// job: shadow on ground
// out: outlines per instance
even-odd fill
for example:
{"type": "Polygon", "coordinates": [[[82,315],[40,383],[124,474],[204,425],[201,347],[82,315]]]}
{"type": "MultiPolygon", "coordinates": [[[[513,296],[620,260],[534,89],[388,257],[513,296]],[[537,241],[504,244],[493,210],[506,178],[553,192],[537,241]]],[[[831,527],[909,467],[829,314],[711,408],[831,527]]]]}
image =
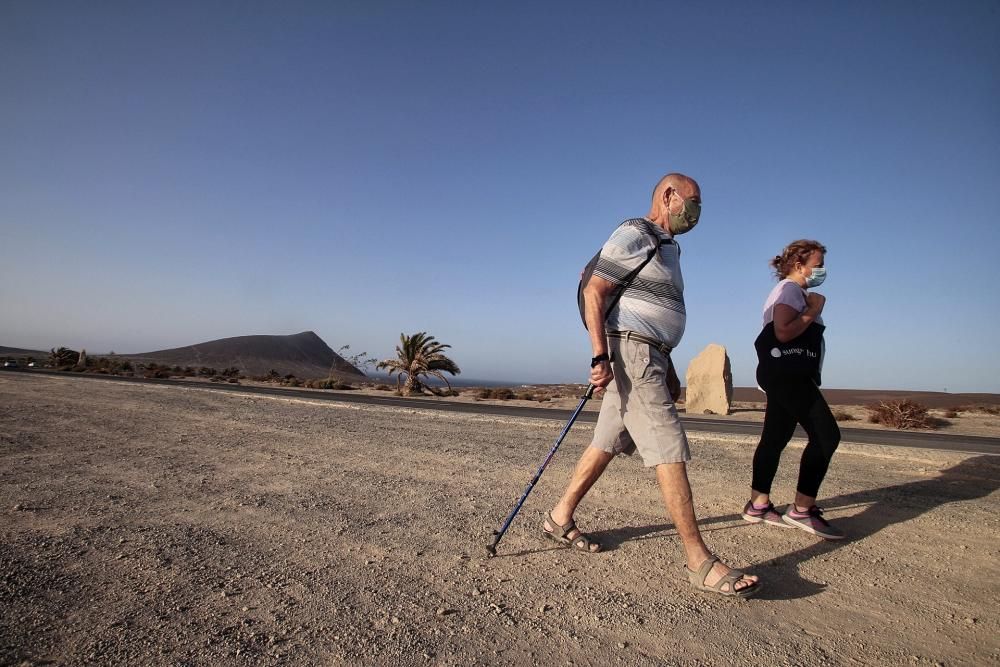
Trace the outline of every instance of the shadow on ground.
{"type": "Polygon", "coordinates": [[[792,599],[807,597],[823,590],[825,586],[805,579],[799,575],[799,566],[810,559],[827,554],[846,545],[861,541],[892,525],[907,522],[948,503],[968,501],[986,497],[1000,488],[1000,457],[983,455],[970,458],[942,471],[938,477],[832,497],[823,502],[824,508],[832,510],[863,506],[864,510],[854,515],[837,520],[837,525],[847,533],[848,538],[838,541],[819,541],[801,549],[784,554],[762,564],[768,567],[768,589],[762,593],[762,597],[773,599],[792,599]]]}
{"type": "MultiPolygon", "coordinates": [[[[812,596],[825,590],[826,585],[805,579],[799,573],[800,564],[818,556],[822,556],[842,547],[865,539],[892,525],[907,522],[948,503],[970,501],[988,496],[1000,488],[1000,457],[982,455],[970,458],[943,471],[935,478],[855,492],[825,499],[822,507],[831,511],[864,507],[859,513],[836,520],[849,537],[840,541],[820,540],[806,547],[778,556],[749,569],[767,579],[767,586],[758,597],[762,599],[796,599],[812,596]]],[[[675,535],[671,522],[641,526],[627,526],[589,533],[602,547],[603,552],[613,551],[629,541],[668,538],[675,535]]],[[[738,513],[703,519],[699,521],[703,533],[721,530],[735,530],[745,527],[738,513]]],[[[559,548],[549,544],[544,547],[508,555],[517,556],[559,548]]]]}

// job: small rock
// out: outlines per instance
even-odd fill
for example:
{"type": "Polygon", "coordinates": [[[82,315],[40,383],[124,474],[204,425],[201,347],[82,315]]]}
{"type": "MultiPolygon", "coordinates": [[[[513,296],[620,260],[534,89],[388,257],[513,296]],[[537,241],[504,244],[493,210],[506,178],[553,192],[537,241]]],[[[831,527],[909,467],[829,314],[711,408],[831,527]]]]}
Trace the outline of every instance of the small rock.
{"type": "Polygon", "coordinates": [[[542,604],[539,608],[540,612],[544,613],[551,609],[550,605],[546,604],[542,604]]]}
{"type": "Polygon", "coordinates": [[[15,510],[13,511],[20,511],[24,509],[23,505],[19,504],[16,504],[13,509],[15,510]]]}
{"type": "Polygon", "coordinates": [[[965,619],[966,623],[971,625],[976,623],[977,619],[973,617],[969,617],[965,619]]]}
{"type": "Polygon", "coordinates": [[[627,646],[628,645],[624,642],[619,642],[616,646],[620,649],[625,649],[627,646]]]}

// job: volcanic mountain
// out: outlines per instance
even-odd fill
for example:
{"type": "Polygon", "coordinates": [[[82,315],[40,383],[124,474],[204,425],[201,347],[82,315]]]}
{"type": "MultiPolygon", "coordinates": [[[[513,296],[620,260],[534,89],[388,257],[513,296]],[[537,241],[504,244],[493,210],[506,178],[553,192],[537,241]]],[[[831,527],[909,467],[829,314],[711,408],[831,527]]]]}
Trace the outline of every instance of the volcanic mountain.
{"type": "Polygon", "coordinates": [[[33,357],[34,359],[41,360],[46,358],[50,352],[46,351],[0,346],[0,356],[7,357],[33,357]]]}
{"type": "Polygon", "coordinates": [[[293,335],[255,335],[226,338],[183,347],[144,353],[119,355],[140,362],[155,362],[160,364],[197,367],[206,366],[221,370],[228,367],[237,367],[246,375],[267,375],[272,369],[282,375],[291,374],[301,378],[315,378],[326,377],[331,374],[342,379],[354,379],[364,377],[364,373],[339,356],[315,332],[307,331],[293,335]]]}

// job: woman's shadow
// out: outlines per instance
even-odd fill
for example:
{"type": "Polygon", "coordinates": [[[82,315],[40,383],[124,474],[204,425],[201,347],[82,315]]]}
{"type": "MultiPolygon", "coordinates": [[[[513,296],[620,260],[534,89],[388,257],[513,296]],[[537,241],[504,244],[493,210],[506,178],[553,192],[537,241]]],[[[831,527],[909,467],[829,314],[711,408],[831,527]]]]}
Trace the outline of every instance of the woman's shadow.
{"type": "MultiPolygon", "coordinates": [[[[793,599],[807,597],[823,591],[827,585],[803,579],[798,570],[801,563],[872,536],[888,526],[909,521],[925,513],[948,503],[973,500],[988,496],[1000,487],[1000,456],[981,455],[970,458],[942,471],[934,478],[841,495],[822,500],[823,507],[829,511],[865,505],[864,510],[852,516],[836,519],[836,526],[847,532],[847,538],[837,541],[818,540],[807,547],[776,557],[752,567],[750,571],[766,579],[767,586],[756,599],[793,599]]],[[[637,527],[624,527],[592,533],[593,537],[603,544],[603,551],[611,551],[628,541],[669,537],[663,532],[673,528],[670,523],[637,527]]],[[[702,533],[718,530],[737,530],[750,525],[742,522],[739,513],[698,520],[702,533]]]]}
{"type": "Polygon", "coordinates": [[[981,455],[970,458],[942,471],[934,478],[836,496],[822,501],[823,507],[830,510],[866,505],[864,510],[850,517],[838,518],[835,525],[845,531],[847,538],[837,541],[820,540],[808,546],[761,563],[767,570],[754,569],[768,579],[768,585],[759,597],[774,599],[793,599],[811,596],[825,589],[826,585],[806,580],[799,575],[799,565],[813,558],[827,554],[846,545],[861,541],[894,524],[905,523],[947,503],[975,500],[990,495],[1000,487],[1000,456],[981,455]]]}

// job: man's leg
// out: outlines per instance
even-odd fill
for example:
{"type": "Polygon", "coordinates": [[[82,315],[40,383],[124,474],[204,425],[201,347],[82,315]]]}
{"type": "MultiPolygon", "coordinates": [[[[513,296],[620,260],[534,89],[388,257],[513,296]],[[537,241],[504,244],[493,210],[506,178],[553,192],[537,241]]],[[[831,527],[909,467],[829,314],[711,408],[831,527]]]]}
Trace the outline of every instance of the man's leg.
{"type": "MultiPolygon", "coordinates": [[[[615,455],[596,448],[592,446],[588,446],[579,460],[570,483],[559,502],[551,511],[552,519],[562,525],[566,525],[572,520],[575,509],[589,490],[601,475],[615,455]]],[[[572,541],[581,533],[577,528],[568,533],[567,537],[572,541]]],[[[550,531],[555,528],[546,518],[545,529],[550,531]]],[[[590,546],[592,551],[597,551],[600,547],[595,544],[590,546]]]]}
{"type": "MultiPolygon", "coordinates": [[[[564,526],[570,522],[578,505],[617,453],[629,453],[634,450],[634,444],[622,421],[623,408],[618,384],[626,377],[619,363],[620,355],[616,338],[610,342],[613,369],[616,377],[607,387],[603,397],[592,443],[584,451],[577,464],[570,482],[559,502],[551,511],[552,520],[564,526]]],[[[573,540],[582,533],[577,528],[567,532],[567,538],[573,540]]],[[[555,528],[547,518],[544,523],[544,530],[551,532],[555,528]]],[[[600,545],[591,543],[590,551],[599,551],[600,545]]]]}
{"type": "MultiPolygon", "coordinates": [[[[694,511],[692,494],[686,471],[686,462],[660,464],[656,466],[656,474],[667,510],[682,542],[684,548],[688,569],[695,571],[712,555],[702,539],[694,511]]],[[[705,580],[705,585],[712,586],[732,569],[720,562],[714,565],[705,580]]],[[[735,584],[735,590],[741,590],[749,586],[759,578],[748,575],[735,584]]]]}

